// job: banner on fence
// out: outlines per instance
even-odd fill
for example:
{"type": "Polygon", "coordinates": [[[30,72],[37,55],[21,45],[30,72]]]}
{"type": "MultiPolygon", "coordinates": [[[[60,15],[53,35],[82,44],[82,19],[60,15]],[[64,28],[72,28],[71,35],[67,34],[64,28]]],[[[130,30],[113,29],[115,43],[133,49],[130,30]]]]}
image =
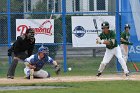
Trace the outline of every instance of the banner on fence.
{"type": "Polygon", "coordinates": [[[101,34],[102,29],[101,31],[101,23],[105,21],[109,22],[110,26],[110,30],[114,30],[115,32],[115,16],[72,16],[72,41],[73,47],[105,47],[105,45],[103,44],[96,44],[96,40],[98,35],[97,34],[97,30],[99,34],[100,32],[101,34]]]}
{"type": "Polygon", "coordinates": [[[126,12],[128,13],[123,13],[121,14],[122,18],[122,23],[123,27],[122,30],[124,30],[124,26],[126,23],[130,24],[131,29],[130,30],[130,42],[133,42],[133,45],[131,46],[129,46],[129,56],[128,60],[131,61],[140,62],[140,57],[139,59],[140,55],[140,25],[139,27],[140,21],[140,0],[122,0],[122,5],[121,3],[122,7],[122,12],[126,12]]]}
{"type": "Polygon", "coordinates": [[[16,37],[25,33],[28,28],[32,28],[35,30],[35,34],[36,42],[34,43],[54,43],[54,20],[52,19],[16,19],[16,37]]]}

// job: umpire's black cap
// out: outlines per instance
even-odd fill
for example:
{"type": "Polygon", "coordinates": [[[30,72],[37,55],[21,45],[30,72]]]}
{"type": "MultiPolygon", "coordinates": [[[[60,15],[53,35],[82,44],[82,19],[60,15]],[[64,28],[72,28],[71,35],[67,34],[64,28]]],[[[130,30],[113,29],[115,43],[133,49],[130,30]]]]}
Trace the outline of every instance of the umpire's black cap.
{"type": "Polygon", "coordinates": [[[30,28],[26,30],[26,34],[30,33],[34,33],[34,30],[31,28],[30,28]]]}

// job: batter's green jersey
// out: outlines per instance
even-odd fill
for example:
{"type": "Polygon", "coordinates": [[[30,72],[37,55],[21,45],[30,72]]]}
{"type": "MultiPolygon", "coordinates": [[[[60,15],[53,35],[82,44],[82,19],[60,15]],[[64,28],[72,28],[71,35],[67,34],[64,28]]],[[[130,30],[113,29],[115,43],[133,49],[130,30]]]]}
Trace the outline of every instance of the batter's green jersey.
{"type": "Polygon", "coordinates": [[[121,33],[121,38],[123,38],[126,42],[125,42],[121,41],[121,44],[130,45],[127,43],[128,41],[129,43],[130,33],[125,31],[121,33]]]}
{"type": "Polygon", "coordinates": [[[110,29],[108,34],[105,34],[103,31],[99,36],[101,40],[106,40],[110,42],[110,45],[106,45],[106,48],[111,49],[112,49],[118,46],[116,38],[116,35],[114,31],[111,30],[110,29]],[[112,43],[111,39],[115,39],[115,43],[113,45],[113,41],[112,43]]]}

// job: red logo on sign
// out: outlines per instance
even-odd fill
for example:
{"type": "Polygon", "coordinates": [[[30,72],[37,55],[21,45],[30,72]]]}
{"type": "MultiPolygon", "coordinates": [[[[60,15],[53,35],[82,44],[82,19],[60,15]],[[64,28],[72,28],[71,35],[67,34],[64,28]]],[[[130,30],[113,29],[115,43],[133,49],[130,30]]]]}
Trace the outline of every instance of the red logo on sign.
{"type": "MultiPolygon", "coordinates": [[[[47,20],[41,24],[40,27],[36,28],[32,28],[33,29],[35,30],[35,34],[41,34],[52,35],[51,29],[52,31],[52,26],[53,26],[50,20],[47,20]]],[[[21,35],[25,33],[27,29],[31,28],[30,26],[24,25],[20,25],[17,27],[17,31],[21,33],[21,35]]]]}

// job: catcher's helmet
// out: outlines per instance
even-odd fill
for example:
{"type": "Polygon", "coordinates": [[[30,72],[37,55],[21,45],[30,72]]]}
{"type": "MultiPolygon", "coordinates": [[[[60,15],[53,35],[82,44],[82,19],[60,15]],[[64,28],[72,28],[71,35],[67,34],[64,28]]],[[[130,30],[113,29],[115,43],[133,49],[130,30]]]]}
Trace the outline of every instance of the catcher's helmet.
{"type": "Polygon", "coordinates": [[[130,29],[130,25],[129,24],[125,24],[125,29],[128,28],[130,29]]]}
{"type": "Polygon", "coordinates": [[[38,53],[43,53],[48,54],[49,52],[49,51],[48,47],[41,46],[38,50],[38,53]]]}
{"type": "Polygon", "coordinates": [[[102,23],[101,26],[102,30],[105,26],[106,27],[109,29],[109,23],[106,21],[102,23]]]}

